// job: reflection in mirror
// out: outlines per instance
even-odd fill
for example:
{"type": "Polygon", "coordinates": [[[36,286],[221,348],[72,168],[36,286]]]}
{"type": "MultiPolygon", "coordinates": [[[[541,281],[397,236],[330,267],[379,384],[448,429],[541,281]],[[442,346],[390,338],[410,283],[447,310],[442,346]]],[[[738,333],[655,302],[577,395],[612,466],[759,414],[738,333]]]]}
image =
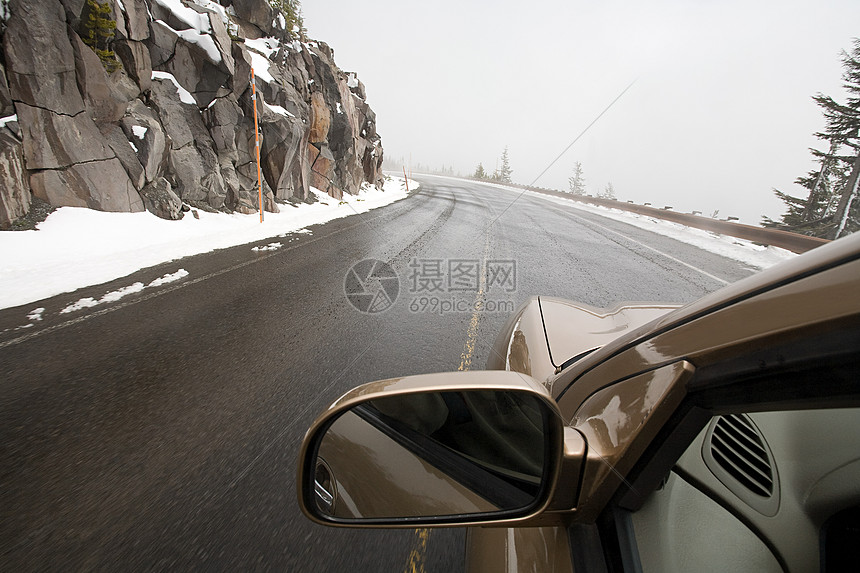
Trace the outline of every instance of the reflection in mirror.
{"type": "Polygon", "coordinates": [[[548,460],[549,407],[538,398],[527,393],[511,391],[472,390],[433,392],[383,397],[354,406],[335,419],[318,441],[316,458],[313,464],[313,488],[316,508],[322,517],[345,519],[384,519],[451,516],[526,509],[537,502],[541,493],[548,460]]]}

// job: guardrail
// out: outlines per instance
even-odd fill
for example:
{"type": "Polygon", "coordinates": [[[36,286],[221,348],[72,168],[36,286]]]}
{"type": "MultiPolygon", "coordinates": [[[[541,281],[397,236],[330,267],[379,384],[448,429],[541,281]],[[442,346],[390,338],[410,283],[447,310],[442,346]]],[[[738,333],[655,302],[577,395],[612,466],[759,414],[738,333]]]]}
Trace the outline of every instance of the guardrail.
{"type": "Polygon", "coordinates": [[[757,243],[783,248],[796,253],[802,253],[831,242],[827,240],[782,230],[759,227],[728,221],[724,221],[706,217],[608,199],[596,198],[515,184],[511,186],[531,191],[564,198],[609,208],[613,208],[674,222],[687,226],[751,241],[757,243]]]}
{"type": "Polygon", "coordinates": [[[622,201],[573,194],[554,190],[511,183],[501,184],[495,181],[488,181],[445,175],[446,178],[487,183],[522,189],[608,208],[613,208],[674,222],[687,226],[751,241],[755,243],[774,246],[798,253],[803,253],[832,241],[818,238],[782,230],[760,227],[715,219],[694,214],[681,213],[666,209],[660,209],[645,205],[638,205],[622,201]]]}

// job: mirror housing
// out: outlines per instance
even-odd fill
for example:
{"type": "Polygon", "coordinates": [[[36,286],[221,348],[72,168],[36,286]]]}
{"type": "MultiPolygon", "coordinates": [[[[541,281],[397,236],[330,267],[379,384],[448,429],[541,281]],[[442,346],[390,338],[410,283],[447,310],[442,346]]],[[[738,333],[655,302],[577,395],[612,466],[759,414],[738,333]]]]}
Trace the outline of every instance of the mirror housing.
{"type": "Polygon", "coordinates": [[[551,505],[552,513],[571,509],[577,493],[564,491],[563,499],[553,497],[560,472],[581,472],[586,446],[579,432],[564,428],[556,403],[540,383],[526,375],[503,371],[472,371],[413,376],[375,382],[357,387],[340,398],[314,422],[306,435],[300,451],[297,489],[300,508],[309,519],[320,524],[345,527],[407,527],[521,524],[538,516],[551,505]]]}

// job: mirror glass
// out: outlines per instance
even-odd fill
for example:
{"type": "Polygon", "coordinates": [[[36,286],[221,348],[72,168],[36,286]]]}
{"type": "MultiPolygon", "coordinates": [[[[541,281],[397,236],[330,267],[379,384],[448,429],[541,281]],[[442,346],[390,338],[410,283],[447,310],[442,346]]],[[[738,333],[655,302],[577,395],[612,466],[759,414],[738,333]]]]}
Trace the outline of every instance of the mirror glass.
{"type": "Polygon", "coordinates": [[[378,398],[355,406],[338,416],[318,437],[306,480],[306,488],[320,517],[339,520],[420,518],[454,516],[526,510],[538,502],[548,473],[550,407],[541,400],[526,392],[493,390],[427,392],[378,398]]]}

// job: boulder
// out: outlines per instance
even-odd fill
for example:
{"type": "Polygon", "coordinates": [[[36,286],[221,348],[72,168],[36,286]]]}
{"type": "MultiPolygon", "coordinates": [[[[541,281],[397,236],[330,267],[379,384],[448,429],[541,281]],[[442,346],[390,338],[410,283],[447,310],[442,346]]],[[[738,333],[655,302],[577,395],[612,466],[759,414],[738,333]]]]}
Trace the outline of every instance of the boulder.
{"type": "Polygon", "coordinates": [[[32,2],[28,0],[14,0],[10,5],[11,13],[3,39],[8,80],[13,100],[66,115],[75,115],[84,110],[84,103],[77,86],[74,52],[69,40],[63,6],[55,2],[32,2]]]}
{"type": "Polygon", "coordinates": [[[7,80],[4,66],[0,62],[0,117],[7,117],[14,114],[15,112],[7,80]]]}
{"type": "Polygon", "coordinates": [[[173,58],[179,37],[174,30],[161,21],[153,21],[151,28],[151,35],[145,43],[149,49],[151,62],[153,69],[159,69],[173,58]]]}
{"type": "Polygon", "coordinates": [[[315,92],[311,94],[311,104],[310,108],[311,124],[309,135],[309,141],[312,143],[319,143],[327,141],[329,131],[331,124],[331,113],[325,98],[321,92],[315,92]]]}
{"type": "Polygon", "coordinates": [[[247,47],[243,44],[237,43],[233,43],[232,48],[232,53],[234,61],[235,71],[231,81],[231,88],[234,95],[238,96],[242,94],[250,88],[251,68],[251,58],[247,47]]]}
{"type": "Polygon", "coordinates": [[[144,92],[149,90],[151,86],[152,67],[149,50],[144,43],[139,41],[127,40],[119,40],[114,43],[114,49],[128,75],[136,82],[140,92],[144,92]]]}
{"type": "Polygon", "coordinates": [[[176,87],[169,79],[153,79],[151,87],[151,103],[157,112],[167,134],[171,140],[173,148],[181,148],[193,142],[193,136],[190,123],[196,120],[201,121],[199,112],[194,105],[185,103],[180,100],[176,87]]]}
{"type": "Polygon", "coordinates": [[[144,210],[143,203],[119,160],[113,158],[108,160],[82,163],[63,169],[49,169],[33,172],[30,177],[30,186],[35,196],[55,206],[76,206],[111,212],[139,212],[144,210]]]}
{"type": "Polygon", "coordinates": [[[161,218],[171,220],[177,220],[183,218],[184,214],[182,210],[182,202],[172,189],[169,182],[164,177],[160,177],[150,183],[142,190],[140,194],[143,199],[145,209],[161,218]]]}
{"type": "Polygon", "coordinates": [[[139,100],[135,100],[129,104],[126,114],[121,121],[122,131],[126,139],[126,146],[130,148],[129,141],[136,149],[136,156],[144,171],[146,182],[151,182],[161,175],[167,160],[170,144],[161,123],[153,112],[139,100]]]}
{"type": "Polygon", "coordinates": [[[243,20],[255,26],[268,35],[272,35],[275,30],[273,23],[275,13],[272,7],[267,0],[233,0],[232,5],[238,17],[243,20]]]}
{"type": "Polygon", "coordinates": [[[21,141],[16,138],[7,130],[1,130],[0,135],[0,229],[7,229],[13,221],[27,214],[30,208],[30,195],[29,181],[24,167],[23,148],[21,141]]]}
{"type": "Polygon", "coordinates": [[[220,165],[215,143],[205,125],[201,114],[196,106],[182,103],[172,82],[166,80],[152,80],[151,100],[171,141],[172,148],[169,153],[168,166],[168,178],[178,196],[189,204],[205,210],[222,210],[226,206],[227,188],[221,174],[220,165]]]}
{"type": "Polygon", "coordinates": [[[120,127],[114,124],[104,124],[100,126],[100,131],[107,142],[123,166],[130,180],[137,190],[141,190],[146,183],[146,175],[143,166],[138,157],[139,149],[139,145],[130,141],[120,127]]]}
{"type": "MultiPolygon", "coordinates": [[[[218,52],[207,51],[203,44],[188,42],[180,37],[176,44],[173,58],[163,65],[177,80],[180,84],[191,93],[200,108],[204,108],[220,95],[226,95],[227,90],[221,90],[232,74],[228,71],[224,60],[220,58],[218,52]]],[[[214,48],[214,40],[209,48],[214,48]]]]}
{"type": "Polygon", "coordinates": [[[22,131],[26,165],[29,170],[40,169],[54,169],[85,162],[106,160],[114,158],[114,154],[101,135],[93,120],[84,112],[71,116],[55,113],[46,109],[31,106],[16,102],[17,115],[22,131]]]}
{"type": "Polygon", "coordinates": [[[121,118],[125,110],[128,100],[123,98],[120,94],[114,92],[112,84],[108,80],[108,76],[100,59],[93,50],[86,45],[77,34],[71,32],[71,43],[74,54],[78,89],[83,96],[87,114],[97,123],[115,122],[121,118]]]}
{"type": "Polygon", "coordinates": [[[135,41],[142,41],[148,39],[150,35],[149,16],[147,6],[144,0],[123,0],[122,3],[125,9],[125,20],[127,35],[127,39],[135,41]]]}

